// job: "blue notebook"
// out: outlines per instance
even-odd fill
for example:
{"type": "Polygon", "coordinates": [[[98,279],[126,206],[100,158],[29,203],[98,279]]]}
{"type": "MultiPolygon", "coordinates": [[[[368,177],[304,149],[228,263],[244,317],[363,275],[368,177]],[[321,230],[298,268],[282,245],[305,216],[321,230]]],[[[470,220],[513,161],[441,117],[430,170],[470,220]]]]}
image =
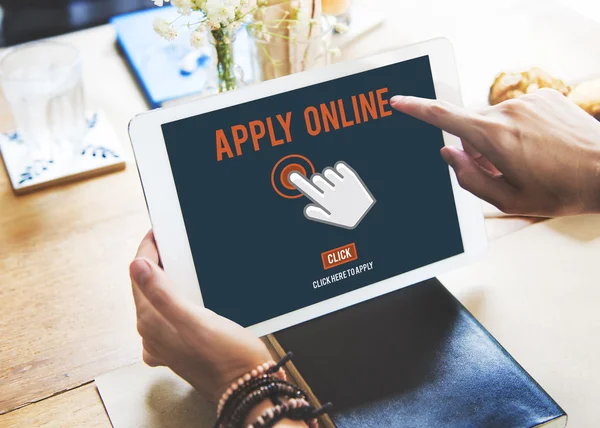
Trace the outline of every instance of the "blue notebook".
{"type": "MultiPolygon", "coordinates": [[[[185,27],[186,22],[197,22],[202,16],[200,12],[193,13],[190,17],[183,17],[177,20],[177,27],[182,27],[180,34],[173,42],[166,41],[153,31],[153,21],[157,16],[171,21],[177,15],[175,9],[170,6],[121,15],[111,18],[110,22],[116,29],[117,41],[140,85],[151,108],[157,108],[170,101],[201,95],[208,77],[214,67],[212,47],[193,49],[189,43],[190,30],[185,27]]],[[[253,72],[250,40],[244,27],[238,32],[234,46],[235,63],[241,67],[246,80],[252,80],[253,72]]]]}
{"type": "Polygon", "coordinates": [[[458,301],[434,278],[276,333],[274,344],[279,353],[294,351],[293,362],[300,375],[299,384],[307,384],[322,403],[331,401],[334,405],[329,414],[337,428],[389,427],[410,428],[446,427],[459,428],[483,427],[490,428],[535,427],[565,427],[566,413],[458,301]]]}

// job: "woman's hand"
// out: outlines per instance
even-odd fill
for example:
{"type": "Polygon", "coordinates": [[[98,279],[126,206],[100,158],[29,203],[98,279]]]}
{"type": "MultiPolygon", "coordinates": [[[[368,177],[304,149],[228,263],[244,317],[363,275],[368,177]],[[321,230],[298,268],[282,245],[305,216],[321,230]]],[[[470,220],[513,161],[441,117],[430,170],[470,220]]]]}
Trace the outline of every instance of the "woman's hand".
{"type": "Polygon", "coordinates": [[[270,360],[271,356],[262,341],[240,326],[204,308],[188,302],[175,293],[159,263],[159,257],[151,230],[142,241],[135,260],[130,264],[130,273],[137,313],[137,328],[143,340],[143,359],[150,366],[166,365],[187,381],[204,396],[215,403],[232,381],[264,362],[270,360]]]}
{"type": "Polygon", "coordinates": [[[441,151],[442,156],[455,171],[459,182],[462,187],[507,213],[544,216],[556,216],[600,212],[600,123],[558,92],[550,89],[542,89],[534,93],[501,103],[478,114],[441,101],[399,96],[391,99],[391,106],[397,110],[429,123],[461,138],[463,143],[464,151],[453,147],[444,147],[441,151]]]}

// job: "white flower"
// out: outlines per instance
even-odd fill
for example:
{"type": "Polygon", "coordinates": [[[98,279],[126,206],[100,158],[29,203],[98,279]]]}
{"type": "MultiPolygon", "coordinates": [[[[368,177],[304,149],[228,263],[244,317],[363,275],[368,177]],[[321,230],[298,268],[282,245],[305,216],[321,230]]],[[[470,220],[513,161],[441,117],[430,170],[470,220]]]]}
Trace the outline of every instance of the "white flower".
{"type": "Polygon", "coordinates": [[[272,36],[271,34],[267,32],[264,32],[259,35],[259,38],[263,40],[267,43],[270,43],[271,39],[272,41],[272,36]]]}
{"type": "Polygon", "coordinates": [[[172,5],[177,8],[178,13],[182,15],[189,15],[192,11],[193,3],[192,5],[192,0],[171,0],[172,5]]]}
{"type": "Polygon", "coordinates": [[[240,12],[241,0],[206,0],[205,11],[208,20],[212,22],[214,25],[219,24],[223,27],[236,20],[236,12],[240,12]]]}
{"type": "Polygon", "coordinates": [[[349,26],[346,24],[341,22],[334,24],[334,30],[339,34],[344,34],[349,31],[349,26]]]}
{"type": "Polygon", "coordinates": [[[257,40],[261,40],[266,42],[267,43],[271,42],[272,37],[267,26],[265,25],[264,21],[255,21],[252,25],[251,27],[254,35],[257,40]]]}
{"type": "Polygon", "coordinates": [[[238,30],[241,26],[243,24],[239,21],[236,21],[229,25],[229,29],[234,32],[238,30]]]}
{"type": "Polygon", "coordinates": [[[217,30],[221,28],[221,24],[217,22],[215,22],[208,20],[207,23],[210,29],[213,30],[217,30]]]}
{"type": "Polygon", "coordinates": [[[253,11],[257,8],[257,0],[241,0],[240,5],[238,12],[238,16],[243,16],[248,14],[253,11]]]}
{"type": "Polygon", "coordinates": [[[165,3],[169,2],[171,0],[152,0],[155,5],[155,6],[162,7],[164,4],[165,3]]]}
{"type": "Polygon", "coordinates": [[[190,43],[192,47],[197,49],[202,47],[205,45],[206,39],[206,30],[205,28],[201,26],[191,33],[190,38],[190,43]]]}
{"type": "Polygon", "coordinates": [[[333,57],[335,58],[341,56],[341,50],[338,48],[333,48],[329,49],[329,54],[333,57]]]}
{"type": "Polygon", "coordinates": [[[251,26],[257,34],[264,32],[266,28],[264,21],[255,21],[251,26]]]}
{"type": "Polygon", "coordinates": [[[177,36],[177,31],[169,22],[164,19],[156,17],[153,23],[154,31],[166,40],[170,41],[174,40],[177,36]]]}

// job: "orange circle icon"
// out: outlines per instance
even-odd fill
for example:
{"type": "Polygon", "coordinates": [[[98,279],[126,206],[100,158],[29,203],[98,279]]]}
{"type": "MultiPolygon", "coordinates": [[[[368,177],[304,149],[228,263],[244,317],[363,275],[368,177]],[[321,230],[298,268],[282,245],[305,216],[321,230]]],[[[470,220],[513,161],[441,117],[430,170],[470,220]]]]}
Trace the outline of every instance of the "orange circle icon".
{"type": "Polygon", "coordinates": [[[315,172],[314,166],[310,160],[304,156],[297,154],[292,154],[284,157],[277,162],[272,171],[271,178],[271,184],[276,193],[286,199],[296,199],[304,196],[289,182],[288,177],[291,172],[297,172],[307,177],[308,178],[314,174],[315,172]],[[278,180],[276,182],[276,176],[278,180]]]}
{"type": "Polygon", "coordinates": [[[295,188],[289,181],[288,177],[291,172],[297,172],[305,176],[306,176],[306,170],[300,165],[295,163],[286,166],[283,168],[280,177],[280,181],[284,187],[290,190],[294,190],[295,188]]]}

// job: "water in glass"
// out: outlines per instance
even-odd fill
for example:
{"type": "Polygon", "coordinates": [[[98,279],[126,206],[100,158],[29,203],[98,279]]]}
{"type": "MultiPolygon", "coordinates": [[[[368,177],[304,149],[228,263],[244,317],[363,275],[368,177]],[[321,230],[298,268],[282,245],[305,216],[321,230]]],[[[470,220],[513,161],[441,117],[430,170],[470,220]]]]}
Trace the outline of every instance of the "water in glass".
{"type": "Polygon", "coordinates": [[[86,129],[86,125],[81,65],[78,51],[72,46],[50,42],[37,42],[16,48],[5,56],[0,65],[4,93],[12,111],[20,138],[26,145],[29,151],[29,156],[35,159],[52,159],[64,153],[80,151],[86,129]]]}

